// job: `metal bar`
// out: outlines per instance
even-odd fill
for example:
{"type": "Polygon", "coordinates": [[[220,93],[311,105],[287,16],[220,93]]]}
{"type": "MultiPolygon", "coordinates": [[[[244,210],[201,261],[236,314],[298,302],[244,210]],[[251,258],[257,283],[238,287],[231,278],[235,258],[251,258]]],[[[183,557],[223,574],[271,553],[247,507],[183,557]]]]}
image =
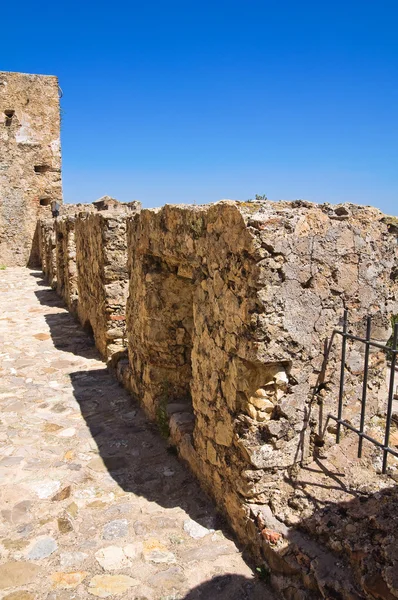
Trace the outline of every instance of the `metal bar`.
{"type": "MultiPolygon", "coordinates": [[[[375,347],[395,355],[398,354],[398,348],[394,349],[387,346],[387,345],[372,341],[369,341],[370,346],[375,347]]],[[[335,329],[333,333],[338,334],[344,336],[348,339],[355,341],[358,341],[364,343],[364,338],[347,333],[345,333],[340,330],[335,329]]]]}
{"type": "MultiPolygon", "coordinates": [[[[342,347],[341,359],[340,382],[339,390],[338,413],[338,419],[341,420],[342,416],[344,389],[345,364],[346,354],[346,341],[348,313],[347,309],[345,309],[343,319],[343,329],[342,336],[343,334],[342,347]]],[[[336,436],[336,443],[338,444],[340,441],[340,433],[341,425],[338,420],[336,436]]]]}
{"type": "Polygon", "coordinates": [[[360,436],[367,440],[388,453],[398,457],[398,451],[396,451],[371,437],[365,433],[360,431],[349,423],[330,414],[328,416],[334,420],[338,423],[356,433],[360,436]]]}
{"type": "MultiPolygon", "coordinates": [[[[389,388],[388,401],[386,423],[384,446],[388,448],[390,432],[392,411],[392,407],[394,396],[394,388],[395,368],[397,356],[395,352],[392,358],[390,370],[390,377],[389,388]]],[[[397,350],[398,336],[398,323],[396,323],[394,327],[393,344],[392,348],[396,351],[397,350]]],[[[386,474],[388,453],[386,449],[385,449],[383,453],[383,460],[382,473],[386,474]]]]}
{"type": "MultiPolygon", "coordinates": [[[[365,416],[367,393],[367,389],[368,375],[369,365],[370,343],[369,345],[371,334],[371,317],[369,316],[367,317],[366,338],[366,344],[364,364],[364,376],[362,394],[361,406],[360,427],[360,433],[363,433],[364,429],[365,416]]],[[[361,434],[359,438],[358,449],[358,458],[362,457],[363,436],[361,434]]]]}

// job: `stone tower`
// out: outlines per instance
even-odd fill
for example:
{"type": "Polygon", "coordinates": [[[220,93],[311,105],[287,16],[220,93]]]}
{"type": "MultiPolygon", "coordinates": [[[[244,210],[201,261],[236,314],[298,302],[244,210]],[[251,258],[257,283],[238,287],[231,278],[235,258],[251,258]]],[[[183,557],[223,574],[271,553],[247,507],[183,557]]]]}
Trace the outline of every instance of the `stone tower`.
{"type": "Polygon", "coordinates": [[[52,200],[62,204],[59,88],[56,76],[49,76],[4,72],[0,72],[0,266],[18,266],[35,265],[37,261],[37,252],[36,227],[39,214],[50,213],[52,200]]]}

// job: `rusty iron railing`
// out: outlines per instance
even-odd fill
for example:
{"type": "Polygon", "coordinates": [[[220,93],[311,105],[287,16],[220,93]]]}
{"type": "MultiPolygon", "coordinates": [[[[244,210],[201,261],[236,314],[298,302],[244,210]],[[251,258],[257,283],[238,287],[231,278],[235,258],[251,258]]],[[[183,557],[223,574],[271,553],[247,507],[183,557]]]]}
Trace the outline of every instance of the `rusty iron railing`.
{"type": "Polygon", "coordinates": [[[345,427],[356,433],[359,437],[358,446],[358,458],[362,457],[363,440],[365,439],[381,449],[383,453],[382,473],[386,474],[388,454],[398,457],[398,451],[390,447],[389,443],[393,408],[395,369],[396,371],[398,348],[398,322],[394,326],[392,341],[392,346],[372,341],[371,336],[371,330],[372,324],[371,317],[367,317],[366,336],[363,338],[348,333],[348,311],[344,310],[343,330],[335,329],[333,335],[337,334],[342,336],[342,343],[338,411],[337,416],[329,414],[329,417],[337,422],[336,442],[340,443],[341,427],[345,427]],[[385,352],[391,359],[387,407],[386,420],[383,443],[364,433],[365,422],[369,367],[369,358],[371,346],[385,352]],[[347,340],[356,341],[365,344],[364,367],[363,385],[362,389],[360,422],[359,429],[355,427],[350,423],[343,419],[343,408],[346,354],[347,340]]]}

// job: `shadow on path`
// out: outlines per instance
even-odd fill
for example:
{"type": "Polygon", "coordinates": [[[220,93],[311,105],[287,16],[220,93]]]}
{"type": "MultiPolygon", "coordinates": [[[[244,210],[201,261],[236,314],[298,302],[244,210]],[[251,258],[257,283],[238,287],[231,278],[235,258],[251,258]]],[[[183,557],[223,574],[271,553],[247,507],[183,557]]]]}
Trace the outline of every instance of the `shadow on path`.
{"type": "Polygon", "coordinates": [[[45,314],[45,319],[50,329],[51,336],[55,347],[59,350],[64,352],[68,352],[84,358],[102,360],[94,342],[94,338],[87,333],[76,319],[68,313],[45,314]]]}
{"type": "MultiPolygon", "coordinates": [[[[73,392],[91,434],[97,445],[101,459],[110,475],[124,491],[133,493],[166,508],[180,507],[187,512],[192,519],[211,529],[222,529],[225,537],[233,538],[222,517],[186,467],[180,461],[161,436],[156,426],[149,422],[141,408],[135,403],[130,395],[114,378],[104,364],[103,368],[74,372],[69,374],[73,387],[73,392]]],[[[45,319],[50,329],[52,339],[57,349],[87,358],[102,360],[93,340],[70,313],[64,311],[46,314],[45,319]]],[[[66,309],[65,305],[52,289],[34,291],[41,304],[51,307],[66,309]]],[[[37,278],[37,273],[30,274],[37,278]]]]}
{"type": "MultiPolygon", "coordinates": [[[[94,338],[86,332],[76,318],[68,312],[55,312],[44,315],[45,320],[49,327],[54,346],[60,351],[69,352],[78,356],[102,360],[101,356],[95,346],[94,338]]],[[[54,290],[50,289],[43,289],[34,292],[40,303],[51,308],[55,308],[67,310],[66,304],[56,294],[54,290]]],[[[47,285],[43,279],[38,281],[38,285],[47,285]]],[[[29,274],[38,279],[36,271],[29,274]]]]}
{"type": "Polygon", "coordinates": [[[218,576],[198,586],[190,591],[182,600],[210,600],[214,599],[221,600],[265,600],[270,596],[265,594],[265,589],[260,588],[259,583],[239,575],[228,574],[226,575],[218,576]]]}
{"type": "MultiPolygon", "coordinates": [[[[165,440],[162,439],[156,426],[148,421],[143,412],[134,402],[131,396],[113,377],[104,364],[103,368],[70,373],[74,394],[90,432],[98,447],[100,455],[108,472],[123,490],[142,496],[166,508],[179,506],[188,512],[191,517],[207,527],[218,529],[225,524],[188,470],[170,451],[165,440]]],[[[99,353],[95,347],[93,338],[84,331],[78,321],[68,312],[57,312],[45,315],[55,347],[60,350],[88,358],[102,360],[99,353]]],[[[52,307],[66,309],[65,305],[52,289],[34,291],[41,304],[52,307]]],[[[38,278],[36,272],[30,274],[38,278]]]]}
{"type": "Polygon", "coordinates": [[[166,508],[181,507],[195,520],[207,527],[214,529],[225,528],[225,524],[188,470],[168,448],[166,441],[161,438],[156,426],[148,421],[142,410],[133,401],[130,395],[112,377],[107,368],[90,371],[81,371],[70,374],[75,396],[87,425],[98,447],[100,455],[108,472],[123,490],[141,496],[166,508]]]}
{"type": "MultiPolygon", "coordinates": [[[[31,272],[29,274],[30,276],[35,278],[36,280],[37,285],[45,287],[49,287],[47,282],[42,272],[37,270],[33,268],[27,267],[29,268],[31,272]]],[[[53,290],[48,290],[51,291],[53,290]]]]}

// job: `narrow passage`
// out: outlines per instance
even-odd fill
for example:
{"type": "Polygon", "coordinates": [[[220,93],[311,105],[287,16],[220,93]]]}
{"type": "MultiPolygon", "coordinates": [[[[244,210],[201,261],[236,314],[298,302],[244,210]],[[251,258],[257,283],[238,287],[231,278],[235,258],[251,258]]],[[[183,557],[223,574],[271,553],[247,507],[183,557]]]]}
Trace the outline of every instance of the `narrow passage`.
{"type": "Polygon", "coordinates": [[[169,453],[165,442],[128,395],[107,371],[90,339],[43,280],[41,273],[23,268],[8,268],[0,272],[0,594],[1,600],[68,600],[76,598],[116,598],[134,600],[270,600],[274,597],[264,582],[258,580],[243,559],[223,521],[185,466],[169,453]]]}

